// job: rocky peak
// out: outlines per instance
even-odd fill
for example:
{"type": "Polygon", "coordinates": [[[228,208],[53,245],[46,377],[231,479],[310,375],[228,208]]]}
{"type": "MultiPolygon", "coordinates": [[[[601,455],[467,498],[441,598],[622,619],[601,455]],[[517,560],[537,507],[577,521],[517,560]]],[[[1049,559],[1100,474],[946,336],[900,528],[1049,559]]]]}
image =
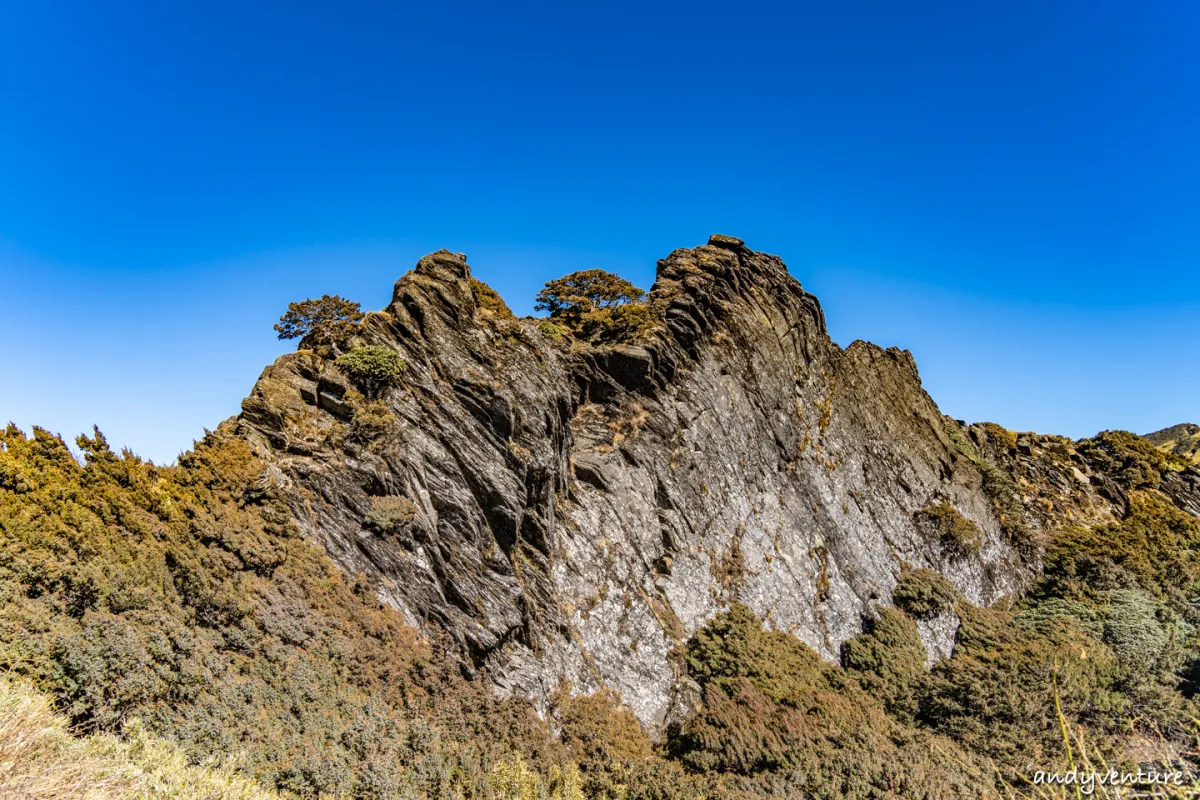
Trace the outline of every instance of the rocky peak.
{"type": "MultiPolygon", "coordinates": [[[[945,419],[922,388],[910,353],[857,341],[844,350],[829,340],[821,307],[775,256],[754,252],[733,236],[715,235],[702,247],[676,250],[660,262],[650,299],[663,308],[663,324],[640,342],[603,346],[556,340],[535,320],[486,317],[475,302],[465,257],[442,250],[426,257],[397,282],[389,308],[366,316],[352,343],[390,346],[408,361],[402,382],[376,401],[359,400],[335,365],[305,350],[282,357],[264,372],[234,426],[270,465],[302,528],[346,571],[371,577],[380,597],[418,626],[446,631],[459,643],[466,666],[483,672],[499,691],[543,699],[565,680],[579,692],[610,686],[655,730],[686,712],[691,694],[673,654],[692,632],[737,600],[776,628],[792,632],[831,661],[880,604],[884,606],[903,571],[926,566],[943,574],[972,602],[985,605],[1019,589],[1030,577],[1037,551],[1026,544],[1059,517],[1034,513],[1026,486],[999,480],[988,433],[945,419]],[[978,533],[968,541],[951,541],[926,520],[933,507],[950,509],[978,533]]],[[[1070,484],[1077,498],[1069,513],[1104,519],[1117,506],[1094,488],[1085,462],[1067,468],[1013,442],[1013,459],[1070,484]]],[[[932,658],[949,654],[958,622],[951,616],[928,621],[922,631],[932,658]]]]}

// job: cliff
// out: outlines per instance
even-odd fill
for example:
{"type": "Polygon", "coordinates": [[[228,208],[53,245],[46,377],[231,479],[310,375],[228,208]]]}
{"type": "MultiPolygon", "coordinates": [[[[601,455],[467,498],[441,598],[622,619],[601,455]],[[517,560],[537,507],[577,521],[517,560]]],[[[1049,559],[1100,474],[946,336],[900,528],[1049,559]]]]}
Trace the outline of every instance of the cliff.
{"type": "MultiPolygon", "coordinates": [[[[774,256],[754,252],[732,237],[713,236],[705,246],[677,250],[660,261],[650,299],[664,309],[662,324],[636,344],[598,346],[560,337],[534,319],[514,319],[480,306],[464,255],[441,251],[425,257],[395,285],[392,303],[359,324],[350,346],[375,345],[396,350],[408,364],[400,383],[377,400],[365,399],[332,361],[304,348],[267,367],[229,429],[250,443],[305,534],[350,575],[366,574],[379,597],[417,627],[449,632],[469,669],[480,672],[501,692],[543,701],[565,681],[576,691],[615,688],[646,726],[656,730],[688,716],[697,694],[677,655],[682,644],[718,612],[739,601],[774,629],[792,633],[831,662],[890,596],[901,574],[923,566],[943,574],[970,603],[986,607],[1023,590],[1038,573],[1044,540],[1065,525],[1103,525],[1125,513],[1126,489],[1101,462],[1102,449],[1055,437],[1017,436],[995,426],[971,426],[945,418],[923,389],[911,354],[858,341],[843,349],[830,340],[820,305],[774,256]]],[[[951,653],[959,620],[952,611],[918,623],[932,662],[951,653]]],[[[1195,471],[1160,475],[1181,508],[1200,513],[1200,477],[1195,471]]]]}

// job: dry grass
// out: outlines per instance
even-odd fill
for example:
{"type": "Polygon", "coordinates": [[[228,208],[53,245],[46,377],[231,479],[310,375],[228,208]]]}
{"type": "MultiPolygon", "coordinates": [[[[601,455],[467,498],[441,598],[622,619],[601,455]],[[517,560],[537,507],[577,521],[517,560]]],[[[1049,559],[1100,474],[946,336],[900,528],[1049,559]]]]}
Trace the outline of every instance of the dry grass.
{"type": "Polygon", "coordinates": [[[46,698],[21,681],[0,677],[0,797],[10,800],[158,800],[271,800],[279,797],[225,771],[203,766],[190,766],[182,754],[172,746],[149,735],[136,723],[129,726],[124,740],[110,735],[72,736],[63,718],[55,714],[46,698]]]}
{"type": "MultiPolygon", "coordinates": [[[[108,735],[73,736],[63,717],[55,712],[46,697],[21,680],[0,675],[0,798],[6,800],[282,800],[286,796],[268,791],[226,769],[189,764],[181,751],[169,743],[151,736],[136,722],[127,725],[124,738],[108,735]]],[[[447,796],[458,800],[470,796],[493,800],[584,800],[579,771],[573,764],[552,767],[544,777],[526,763],[518,754],[495,763],[482,784],[473,791],[454,785],[447,796]]]]}

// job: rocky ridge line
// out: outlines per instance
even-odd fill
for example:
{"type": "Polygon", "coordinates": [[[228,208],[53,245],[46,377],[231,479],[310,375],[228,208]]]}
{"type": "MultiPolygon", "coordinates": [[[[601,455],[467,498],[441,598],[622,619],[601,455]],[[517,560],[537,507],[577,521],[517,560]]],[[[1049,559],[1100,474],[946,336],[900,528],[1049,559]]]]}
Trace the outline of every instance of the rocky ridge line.
{"type": "MultiPolygon", "coordinates": [[[[388,309],[367,315],[350,344],[390,346],[408,361],[403,381],[376,404],[363,399],[332,362],[305,348],[267,367],[231,427],[263,457],[306,535],[321,542],[341,569],[371,578],[380,597],[418,627],[446,630],[461,647],[465,664],[484,673],[499,691],[542,700],[565,680],[577,691],[612,686],[652,730],[687,715],[693,693],[677,662],[678,645],[720,610],[739,600],[777,629],[790,631],[831,661],[889,594],[904,569],[929,567],[943,574],[974,604],[988,605],[1020,590],[1037,571],[1038,541],[1057,526],[1102,523],[1121,511],[1120,491],[1066,440],[1046,436],[1003,442],[1009,433],[947,420],[924,391],[910,353],[857,341],[843,350],[828,337],[821,307],[776,257],[752,251],[736,238],[716,235],[704,246],[677,250],[661,261],[651,299],[664,305],[664,324],[642,343],[606,346],[555,340],[532,319],[504,319],[477,306],[465,256],[442,251],[425,257],[397,283],[388,309]],[[970,547],[954,546],[929,527],[921,511],[944,503],[979,531],[970,547]],[[383,532],[372,516],[390,496],[411,502],[409,517],[383,532]]],[[[949,614],[921,624],[931,659],[950,655],[958,620],[949,614]]],[[[1179,497],[1200,499],[1200,479],[1184,477],[1179,497]]]]}

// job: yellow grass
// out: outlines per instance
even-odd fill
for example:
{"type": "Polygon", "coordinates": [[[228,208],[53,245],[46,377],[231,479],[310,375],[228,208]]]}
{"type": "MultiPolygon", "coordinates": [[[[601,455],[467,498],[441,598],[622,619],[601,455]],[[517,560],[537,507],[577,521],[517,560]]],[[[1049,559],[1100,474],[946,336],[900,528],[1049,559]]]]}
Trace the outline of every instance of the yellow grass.
{"type": "Polygon", "coordinates": [[[153,737],[137,724],[130,725],[123,739],[108,735],[72,736],[63,718],[55,714],[46,698],[23,682],[0,676],[0,797],[10,800],[181,800],[279,800],[280,796],[226,771],[212,767],[189,765],[182,753],[169,744],[153,737]]]}

